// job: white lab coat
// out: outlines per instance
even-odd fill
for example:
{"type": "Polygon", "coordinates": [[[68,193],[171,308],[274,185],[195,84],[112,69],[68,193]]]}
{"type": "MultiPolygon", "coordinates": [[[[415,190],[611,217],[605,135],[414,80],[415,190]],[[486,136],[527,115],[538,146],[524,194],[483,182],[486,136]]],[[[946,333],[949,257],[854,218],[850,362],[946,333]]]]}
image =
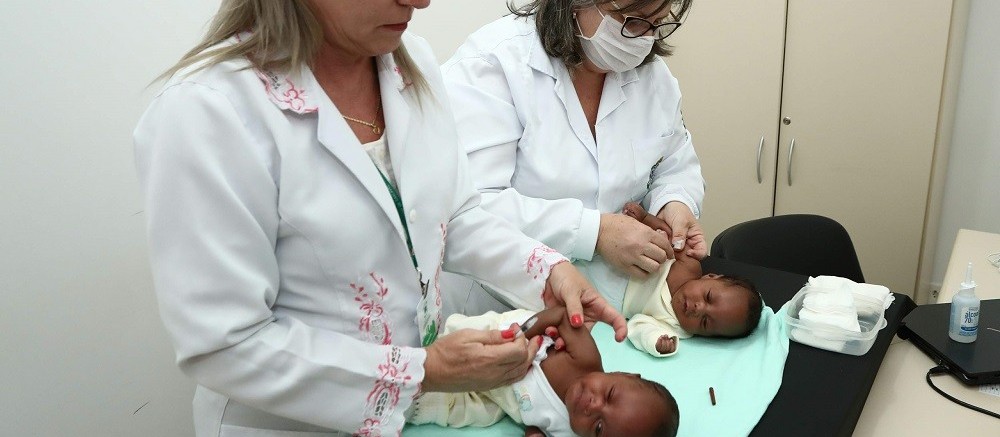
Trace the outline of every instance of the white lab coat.
{"type": "MultiPolygon", "coordinates": [[[[137,166],[146,199],[152,269],[162,318],[173,340],[180,368],[199,383],[193,405],[197,436],[332,436],[339,430],[358,435],[396,435],[404,424],[404,415],[424,376],[417,307],[422,295],[397,211],[382,179],[360,143],[307,67],[298,78],[254,69],[243,59],[227,61],[190,75],[171,79],[143,116],[135,132],[137,166]]],[[[435,59],[425,41],[407,34],[403,41],[434,92],[417,101],[415,87],[405,82],[390,54],[377,58],[388,144],[416,257],[429,289],[430,309],[441,308],[439,278],[443,268],[480,277],[526,308],[542,308],[540,294],[552,265],[564,258],[478,206],[480,198],[469,180],[465,157],[458,145],[454,124],[435,59]]]]}
{"type": "Polygon", "coordinates": [[[681,115],[681,95],[678,84],[662,60],[619,74],[607,74],[596,121],[596,141],[592,134],[569,73],[562,61],[547,56],[536,32],[534,19],[508,15],[474,32],[441,69],[456,113],[460,140],[468,154],[473,181],[483,195],[484,208],[513,222],[524,232],[577,261],[611,303],[620,309],[628,275],[613,270],[594,252],[601,213],[619,212],[627,201],[640,201],[649,212],[656,213],[669,201],[682,201],[699,217],[704,194],[704,182],[697,157],[681,115]]]}

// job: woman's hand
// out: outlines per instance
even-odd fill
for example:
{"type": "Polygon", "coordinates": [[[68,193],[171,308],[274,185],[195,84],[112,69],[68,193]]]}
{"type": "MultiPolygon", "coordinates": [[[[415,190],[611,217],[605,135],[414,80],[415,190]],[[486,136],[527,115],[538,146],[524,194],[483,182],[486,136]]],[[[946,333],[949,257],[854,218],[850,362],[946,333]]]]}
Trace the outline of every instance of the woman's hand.
{"type": "Polygon", "coordinates": [[[541,342],[540,335],[528,340],[518,335],[519,329],[516,324],[504,331],[494,330],[486,331],[467,329],[459,330],[439,338],[432,344],[426,347],[427,356],[424,365],[425,376],[422,385],[422,391],[452,392],[483,391],[510,384],[523,378],[528,370],[541,342]]]}
{"type": "Polygon", "coordinates": [[[615,332],[616,341],[621,342],[627,337],[627,325],[624,317],[612,307],[607,302],[575,267],[568,262],[562,262],[553,267],[547,281],[542,295],[546,308],[557,306],[564,306],[569,317],[571,324],[574,328],[583,328],[585,320],[601,321],[611,325],[615,332]]]}
{"type": "MultiPolygon", "coordinates": [[[[562,350],[565,346],[565,340],[561,337],[557,327],[553,326],[549,326],[544,330],[544,334],[554,340],[553,348],[556,350],[562,350]]],[[[588,326],[588,329],[592,328],[592,323],[591,326],[588,326]]]]}
{"type": "Polygon", "coordinates": [[[678,200],[667,203],[656,215],[670,225],[672,246],[677,251],[686,250],[687,255],[699,260],[703,259],[707,254],[707,245],[700,225],[688,206],[678,200]]]}
{"type": "Polygon", "coordinates": [[[663,262],[673,257],[673,253],[670,248],[670,240],[665,232],[654,230],[628,216],[621,214],[602,214],[597,242],[597,251],[615,268],[632,276],[643,278],[659,269],[663,262]]]}

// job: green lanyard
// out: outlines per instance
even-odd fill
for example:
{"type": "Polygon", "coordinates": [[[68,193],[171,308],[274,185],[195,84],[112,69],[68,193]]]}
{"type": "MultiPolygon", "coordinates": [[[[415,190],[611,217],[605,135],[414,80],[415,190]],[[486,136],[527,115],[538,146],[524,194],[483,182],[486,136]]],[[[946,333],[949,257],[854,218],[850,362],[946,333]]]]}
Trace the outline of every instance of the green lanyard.
{"type": "Polygon", "coordinates": [[[419,275],[420,270],[418,265],[408,227],[403,209],[403,206],[400,194],[379,167],[376,164],[375,166],[388,190],[395,206],[398,216],[404,230],[406,242],[412,262],[419,275]]]}
{"type": "MultiPolygon", "coordinates": [[[[388,179],[376,163],[375,166],[378,171],[392,198],[405,234],[407,246],[410,254],[411,260],[418,275],[418,282],[420,286],[422,298],[421,306],[423,309],[419,314],[426,314],[427,308],[430,304],[427,298],[429,282],[424,281],[414,252],[412,242],[405,217],[401,196],[395,187],[388,179]]],[[[424,331],[421,336],[421,342],[423,346],[427,346],[431,344],[436,340],[438,333],[437,321],[432,318],[425,320],[426,324],[420,328],[424,331]]]]}

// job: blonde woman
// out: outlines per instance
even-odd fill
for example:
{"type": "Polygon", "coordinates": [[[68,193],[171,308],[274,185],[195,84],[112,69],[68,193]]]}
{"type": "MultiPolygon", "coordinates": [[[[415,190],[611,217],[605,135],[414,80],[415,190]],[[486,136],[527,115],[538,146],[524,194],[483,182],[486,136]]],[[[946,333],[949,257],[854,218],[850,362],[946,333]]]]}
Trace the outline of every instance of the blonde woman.
{"type": "Polygon", "coordinates": [[[538,346],[513,331],[461,331],[437,339],[442,301],[438,282],[442,269],[475,276],[526,309],[564,304],[579,328],[585,317],[612,323],[620,341],[625,337],[625,322],[563,257],[479,207],[479,196],[470,183],[438,69],[426,42],[404,32],[415,9],[427,7],[429,0],[224,0],[206,38],[165,75],[169,78],[135,130],[137,165],[146,199],[152,268],[163,321],[173,340],[180,368],[198,383],[193,406],[197,436],[397,435],[404,424],[404,413],[418,391],[482,391],[522,378],[538,346]]]}

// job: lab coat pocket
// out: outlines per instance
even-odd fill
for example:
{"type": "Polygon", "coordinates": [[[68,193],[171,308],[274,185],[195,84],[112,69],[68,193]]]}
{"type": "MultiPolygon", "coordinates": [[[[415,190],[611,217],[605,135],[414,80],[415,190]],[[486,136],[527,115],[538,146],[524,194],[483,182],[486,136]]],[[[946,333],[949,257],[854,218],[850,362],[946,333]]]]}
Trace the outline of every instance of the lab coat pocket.
{"type": "Polygon", "coordinates": [[[675,140],[674,136],[675,131],[671,130],[664,135],[656,137],[636,139],[632,141],[633,154],[635,169],[635,182],[632,195],[633,200],[641,199],[648,191],[652,184],[654,177],[657,168],[669,154],[671,143],[675,140]]]}

